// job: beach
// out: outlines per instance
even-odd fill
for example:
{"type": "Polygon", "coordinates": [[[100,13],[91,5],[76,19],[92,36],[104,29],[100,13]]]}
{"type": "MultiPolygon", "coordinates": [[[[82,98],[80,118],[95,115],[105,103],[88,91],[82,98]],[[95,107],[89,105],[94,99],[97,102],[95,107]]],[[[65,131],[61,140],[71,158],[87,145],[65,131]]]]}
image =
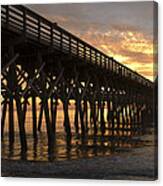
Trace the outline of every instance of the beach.
{"type": "Polygon", "coordinates": [[[131,153],[125,152],[117,154],[113,154],[109,156],[88,158],[84,158],[73,160],[56,161],[52,162],[44,161],[36,161],[38,162],[33,161],[13,160],[8,160],[2,159],[1,164],[2,162],[2,176],[25,177],[37,177],[42,178],[40,177],[51,178],[70,178],[83,179],[81,178],[90,179],[108,179],[112,180],[116,179],[125,180],[153,180],[157,179],[157,156],[155,144],[154,139],[149,142],[149,136],[151,140],[151,135],[142,136],[142,140],[147,142],[143,147],[134,148],[129,152],[131,153]]]}

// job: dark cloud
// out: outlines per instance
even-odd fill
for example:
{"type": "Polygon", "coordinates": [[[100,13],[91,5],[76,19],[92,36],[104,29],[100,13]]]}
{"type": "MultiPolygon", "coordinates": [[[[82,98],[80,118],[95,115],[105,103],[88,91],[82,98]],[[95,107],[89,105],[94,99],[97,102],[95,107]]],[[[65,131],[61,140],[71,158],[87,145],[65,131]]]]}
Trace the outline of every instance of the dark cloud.
{"type": "MultiPolygon", "coordinates": [[[[98,29],[102,32],[104,32],[110,27],[114,24],[118,25],[128,25],[131,27],[135,27],[140,29],[144,32],[149,33],[147,34],[152,34],[153,18],[153,3],[152,1],[150,2],[121,2],[99,3],[78,3],[70,4],[72,3],[66,4],[53,4],[33,5],[29,5],[27,6],[39,12],[55,22],[55,18],[54,15],[65,17],[69,20],[73,22],[73,24],[70,23],[65,25],[69,30],[74,24],[75,22],[76,29],[80,30],[85,27],[85,23],[88,28],[92,23],[98,25],[98,29]],[[80,28],[77,27],[80,25],[80,28]]],[[[63,25],[62,21],[58,23],[63,25]]]]}

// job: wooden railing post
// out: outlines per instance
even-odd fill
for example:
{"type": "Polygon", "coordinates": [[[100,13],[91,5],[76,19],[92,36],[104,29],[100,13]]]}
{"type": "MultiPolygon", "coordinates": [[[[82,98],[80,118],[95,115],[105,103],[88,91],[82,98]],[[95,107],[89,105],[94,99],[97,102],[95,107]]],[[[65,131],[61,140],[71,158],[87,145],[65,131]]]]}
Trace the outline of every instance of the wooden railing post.
{"type": "Polygon", "coordinates": [[[110,70],[109,62],[109,58],[107,56],[107,70],[110,70]]]}
{"type": "Polygon", "coordinates": [[[84,61],[86,61],[86,47],[84,43],[84,61]]]}
{"type": "Polygon", "coordinates": [[[97,65],[97,52],[95,50],[95,62],[97,65]]]}
{"type": "Polygon", "coordinates": [[[54,28],[53,24],[50,25],[51,31],[50,29],[51,37],[51,46],[53,46],[53,26],[54,28]]]}
{"type": "Polygon", "coordinates": [[[77,39],[77,56],[79,56],[79,41],[77,39]]]}
{"type": "Polygon", "coordinates": [[[69,36],[69,52],[71,55],[71,36],[69,36]]]}
{"type": "Polygon", "coordinates": [[[63,33],[61,31],[60,36],[60,48],[62,52],[63,49],[63,33]]]}
{"type": "Polygon", "coordinates": [[[27,10],[23,9],[23,29],[24,35],[26,32],[26,11],[27,10]]]}
{"type": "Polygon", "coordinates": [[[9,7],[10,6],[6,5],[6,24],[8,27],[9,19],[9,7]]]}
{"type": "Polygon", "coordinates": [[[100,67],[102,67],[102,55],[100,53],[100,67]]]}
{"type": "Polygon", "coordinates": [[[90,64],[92,61],[92,51],[91,47],[89,51],[90,55],[89,53],[90,57],[90,64]]]}
{"type": "Polygon", "coordinates": [[[105,71],[107,68],[107,59],[108,58],[104,57],[104,61],[105,71]]]}
{"type": "Polygon", "coordinates": [[[38,16],[38,41],[40,41],[41,34],[40,31],[41,33],[40,25],[41,27],[40,22],[40,18],[38,16]]]}
{"type": "Polygon", "coordinates": [[[113,62],[111,57],[109,60],[110,64],[110,69],[112,73],[113,71],[113,62]]]}

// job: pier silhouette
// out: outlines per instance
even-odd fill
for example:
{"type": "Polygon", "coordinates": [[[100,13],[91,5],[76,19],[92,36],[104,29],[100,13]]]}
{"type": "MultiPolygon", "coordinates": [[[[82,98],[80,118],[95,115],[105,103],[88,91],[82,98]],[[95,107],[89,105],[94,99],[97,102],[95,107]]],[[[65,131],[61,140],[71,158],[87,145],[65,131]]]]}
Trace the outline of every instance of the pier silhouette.
{"type": "Polygon", "coordinates": [[[153,95],[154,87],[153,83],[141,75],[125,66],[114,59],[114,57],[110,57],[84,41],[67,31],[56,23],[51,22],[45,18],[25,7],[20,5],[15,5],[1,6],[1,37],[2,41],[1,50],[2,67],[1,76],[2,113],[1,118],[1,135],[3,141],[4,129],[6,122],[6,117],[8,116],[9,143],[12,148],[15,138],[15,127],[14,112],[17,113],[20,140],[22,153],[28,150],[26,131],[26,115],[28,106],[31,105],[32,123],[33,138],[37,141],[38,135],[42,127],[43,113],[45,116],[45,120],[49,150],[53,149],[55,143],[56,127],[56,117],[58,109],[58,103],[63,105],[64,120],[63,124],[68,144],[71,143],[72,133],[69,115],[69,104],[73,99],[75,110],[74,126],[76,136],[80,136],[84,140],[91,129],[93,136],[99,135],[102,136],[109,135],[111,140],[116,136],[124,138],[140,133],[143,133],[148,126],[153,120],[153,95]],[[37,113],[38,107],[38,98],[39,100],[39,114],[37,113]],[[103,117],[107,111],[107,120],[103,117]]]}

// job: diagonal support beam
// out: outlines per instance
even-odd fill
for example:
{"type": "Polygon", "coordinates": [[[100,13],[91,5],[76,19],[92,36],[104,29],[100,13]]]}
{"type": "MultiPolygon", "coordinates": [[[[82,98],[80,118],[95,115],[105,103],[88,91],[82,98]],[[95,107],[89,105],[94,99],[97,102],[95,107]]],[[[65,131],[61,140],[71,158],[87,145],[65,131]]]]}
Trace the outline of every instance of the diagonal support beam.
{"type": "Polygon", "coordinates": [[[18,52],[16,55],[15,53],[15,56],[2,68],[1,73],[5,73],[5,71],[10,65],[16,61],[19,56],[18,52]]]}

